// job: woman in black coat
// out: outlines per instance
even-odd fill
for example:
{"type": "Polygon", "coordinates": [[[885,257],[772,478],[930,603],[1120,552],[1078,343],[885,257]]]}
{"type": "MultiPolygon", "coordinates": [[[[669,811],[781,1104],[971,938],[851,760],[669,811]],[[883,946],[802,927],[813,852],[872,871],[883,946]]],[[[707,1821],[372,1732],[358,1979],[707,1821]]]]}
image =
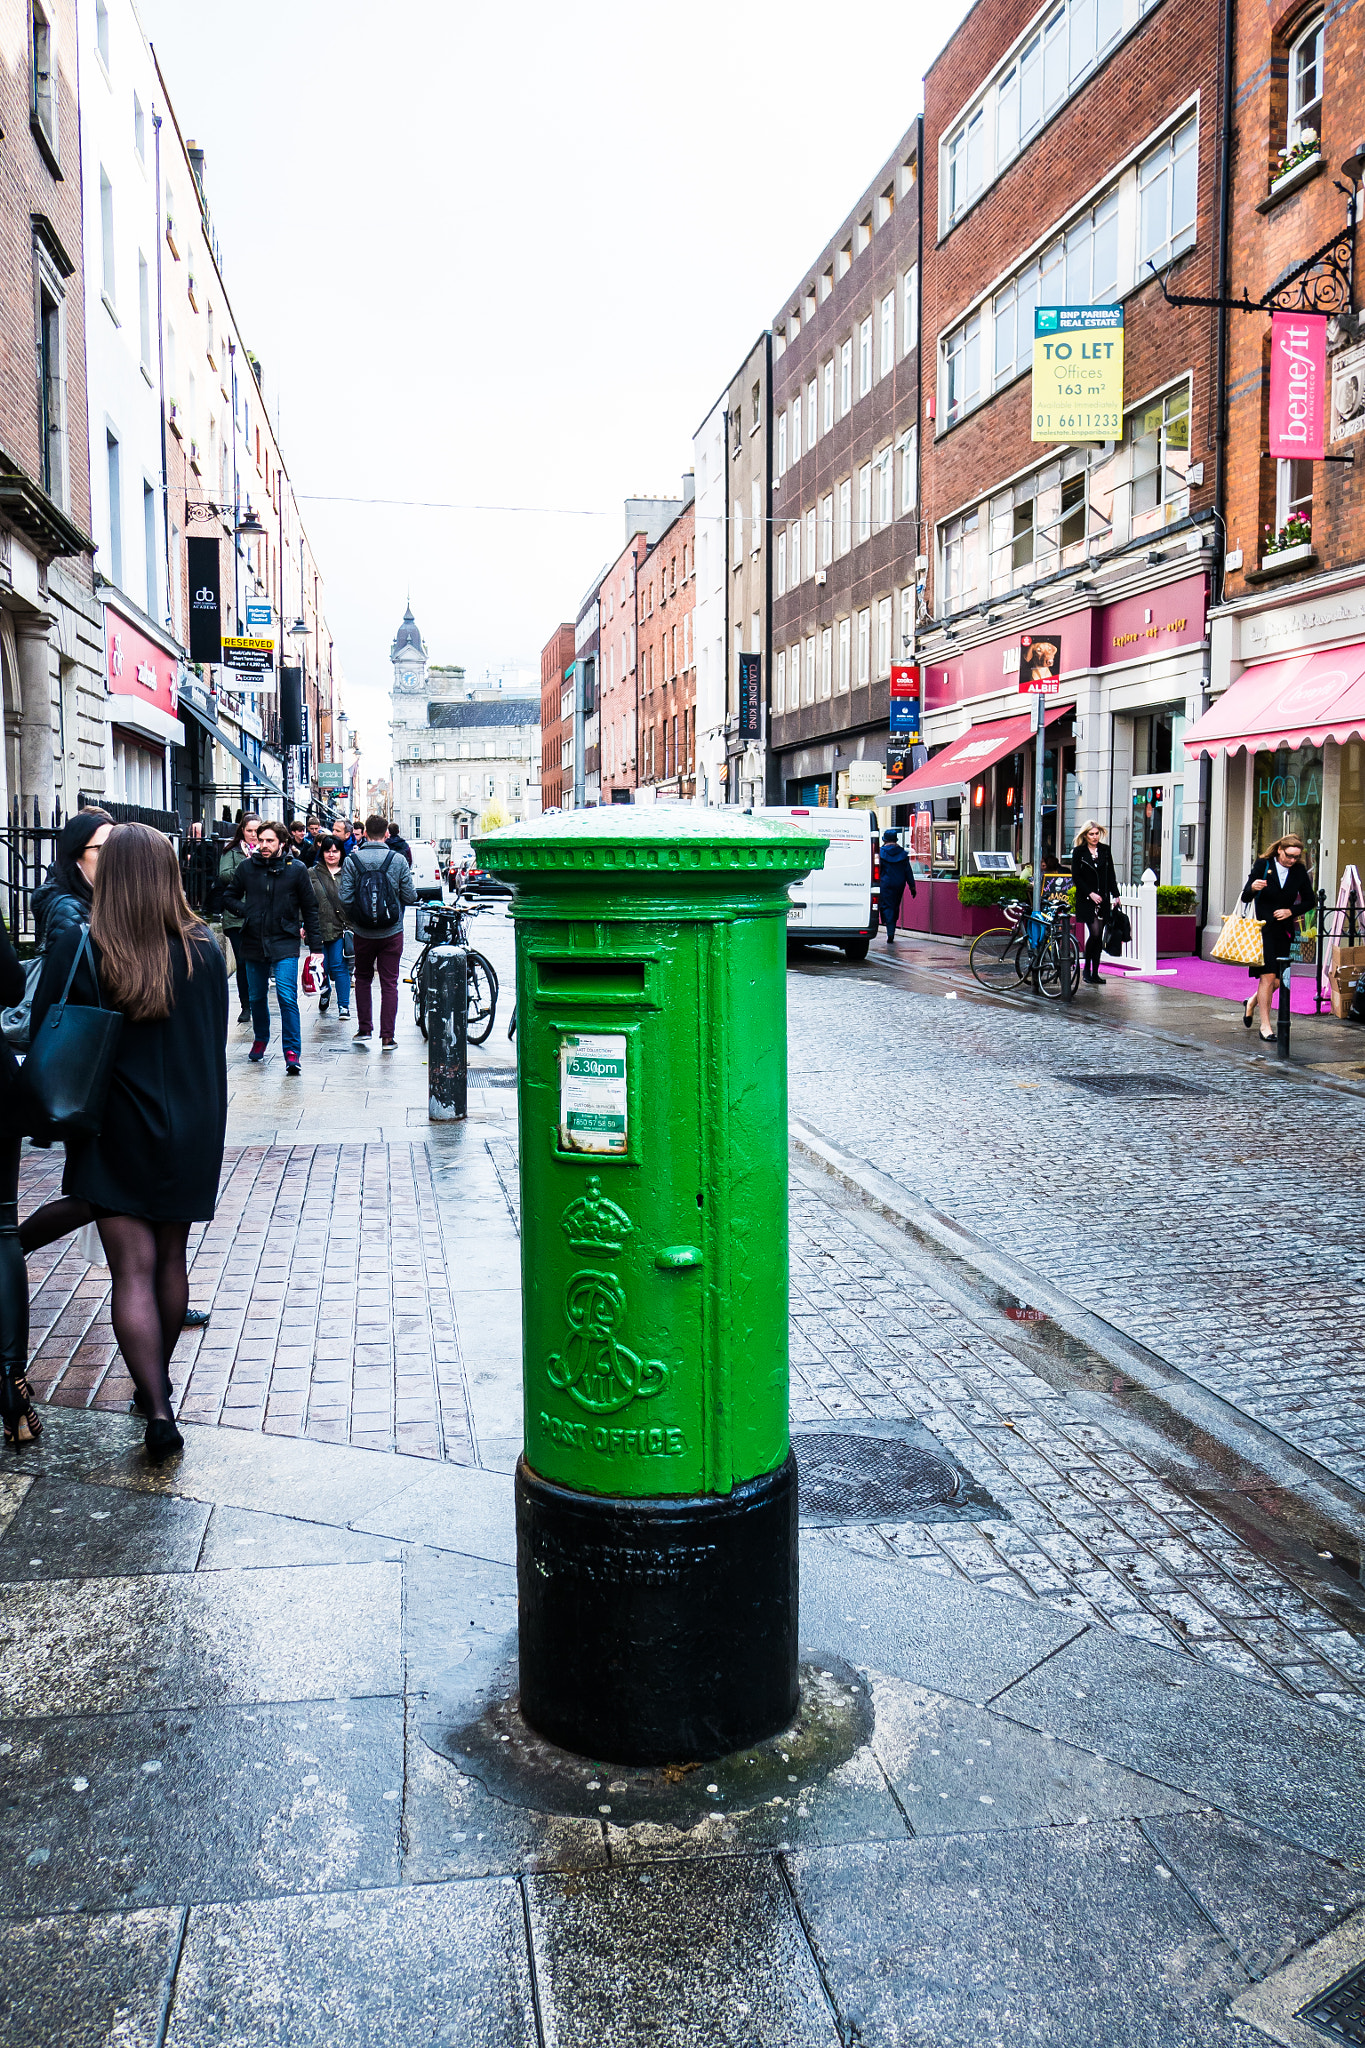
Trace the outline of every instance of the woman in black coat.
{"type": "Polygon", "coordinates": [[[69,817],[57,836],[53,861],[42,885],[33,894],[33,911],[40,948],[46,949],[61,932],[89,919],[94,880],[100,850],[114,822],[110,813],[98,808],[86,808],[69,817]]]}
{"type": "MultiPolygon", "coordinates": [[[[33,1129],[33,1118],[20,1067],[8,1043],[0,1037],[0,1407],[5,1441],[17,1447],[25,1439],[39,1437],[42,1425],[36,1413],[26,1375],[28,1342],[28,1287],[16,1212],[22,1137],[33,1129]]],[[[24,1000],[25,973],[0,915],[0,1006],[11,1007],[24,1000]]]]}
{"type": "MultiPolygon", "coordinates": [[[[111,1321],[134,1384],[136,1405],[148,1417],[147,1448],[157,1458],[183,1446],[170,1407],[170,1361],[188,1301],[187,1242],[191,1223],[212,1220],[216,1204],[226,1125],[227,978],[221,952],[185,900],[173,847],[163,835],[143,824],[123,824],[109,833],[96,876],[89,939],[99,986],[95,986],[87,958],[78,961],[69,1000],[117,1008],[124,1018],[100,1133],[68,1139],[63,1191],[90,1203],[112,1275],[111,1321]]],[[[84,933],[75,927],[50,947],[33,1005],[32,1033],[35,1039],[81,951],[84,933]]]]}
{"type": "Polygon", "coordinates": [[[1104,827],[1093,818],[1082,826],[1074,842],[1071,866],[1076,914],[1084,919],[1087,929],[1082,979],[1093,985],[1103,985],[1103,978],[1098,971],[1103,949],[1103,934],[1109,912],[1119,899],[1119,886],[1104,827]]]}
{"type": "Polygon", "coordinates": [[[1279,980],[1282,966],[1291,953],[1298,918],[1315,908],[1315,896],[1303,856],[1303,842],[1297,833],[1282,835],[1253,866],[1242,894],[1262,928],[1263,965],[1247,970],[1259,985],[1244,1007],[1244,1024],[1251,1029],[1255,1008],[1259,1007],[1261,1040],[1268,1041],[1276,1036],[1271,1020],[1271,996],[1279,980]]]}

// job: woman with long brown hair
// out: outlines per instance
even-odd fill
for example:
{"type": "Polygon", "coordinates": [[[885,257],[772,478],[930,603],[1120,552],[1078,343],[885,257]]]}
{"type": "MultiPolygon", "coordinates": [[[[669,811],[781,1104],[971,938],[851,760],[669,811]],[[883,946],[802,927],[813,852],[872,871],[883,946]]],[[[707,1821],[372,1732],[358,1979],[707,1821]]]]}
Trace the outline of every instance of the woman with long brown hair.
{"type": "MultiPolygon", "coordinates": [[[[213,1219],[226,1127],[227,978],[221,952],[185,900],[173,847],[162,834],[141,823],[115,825],[104,844],[95,877],[90,931],[98,988],[86,960],[79,962],[68,1000],[116,1008],[124,1018],[106,1107],[98,1136],[68,1138],[63,1193],[84,1198],[91,1206],[112,1275],[111,1321],[135,1388],[135,1404],[148,1419],[146,1445],[154,1459],[183,1447],[171,1410],[170,1363],[188,1301],[187,1242],[191,1223],[213,1219]]],[[[33,1034],[62,991],[80,948],[83,933],[73,927],[49,948],[33,1006],[33,1034]]]]}

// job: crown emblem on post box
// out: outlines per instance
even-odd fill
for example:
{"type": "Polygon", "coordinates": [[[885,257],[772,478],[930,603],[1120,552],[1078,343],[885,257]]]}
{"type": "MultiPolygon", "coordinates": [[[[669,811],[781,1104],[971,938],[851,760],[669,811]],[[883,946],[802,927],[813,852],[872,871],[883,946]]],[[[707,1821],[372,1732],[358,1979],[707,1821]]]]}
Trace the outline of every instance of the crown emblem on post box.
{"type": "Polygon", "coordinates": [[[562,1217],[562,1226],[573,1249],[585,1252],[618,1252],[635,1226],[624,1210],[602,1194],[600,1178],[595,1174],[587,1180],[584,1194],[568,1205],[562,1217]]]}

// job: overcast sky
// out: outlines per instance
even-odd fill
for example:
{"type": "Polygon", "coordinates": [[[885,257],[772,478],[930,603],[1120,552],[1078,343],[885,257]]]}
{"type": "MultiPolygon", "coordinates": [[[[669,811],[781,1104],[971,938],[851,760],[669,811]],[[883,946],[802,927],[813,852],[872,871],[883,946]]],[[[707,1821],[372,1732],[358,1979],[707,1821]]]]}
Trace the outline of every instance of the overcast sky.
{"type": "Polygon", "coordinates": [[[327,609],[370,776],[387,768],[388,651],[408,594],[432,658],[481,672],[514,662],[538,670],[540,646],[623,542],[623,498],[677,493],[696,425],[919,110],[923,67],[964,9],[866,0],[855,10],[800,0],[764,7],[709,0],[670,5],[454,5],[434,0],[382,7],[369,0],[137,0],[185,134],[206,150],[206,190],[243,339],[256,352],[327,590],[327,609]],[[511,512],[386,507],[345,497],[547,509],[511,512]]]}

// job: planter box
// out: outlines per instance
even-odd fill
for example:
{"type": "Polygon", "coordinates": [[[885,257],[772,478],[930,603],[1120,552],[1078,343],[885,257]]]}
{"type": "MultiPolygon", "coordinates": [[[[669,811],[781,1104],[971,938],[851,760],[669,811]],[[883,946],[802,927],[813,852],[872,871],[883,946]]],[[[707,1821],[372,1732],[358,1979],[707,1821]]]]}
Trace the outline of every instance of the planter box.
{"type": "Polygon", "coordinates": [[[1196,945],[1197,917],[1193,913],[1186,915],[1157,915],[1157,957],[1190,955],[1194,954],[1196,945]]]}
{"type": "Polygon", "coordinates": [[[1261,558],[1261,569],[1263,573],[1272,573],[1277,570],[1305,561],[1313,554],[1313,546],[1311,541],[1291,547],[1277,550],[1261,558]]]}

